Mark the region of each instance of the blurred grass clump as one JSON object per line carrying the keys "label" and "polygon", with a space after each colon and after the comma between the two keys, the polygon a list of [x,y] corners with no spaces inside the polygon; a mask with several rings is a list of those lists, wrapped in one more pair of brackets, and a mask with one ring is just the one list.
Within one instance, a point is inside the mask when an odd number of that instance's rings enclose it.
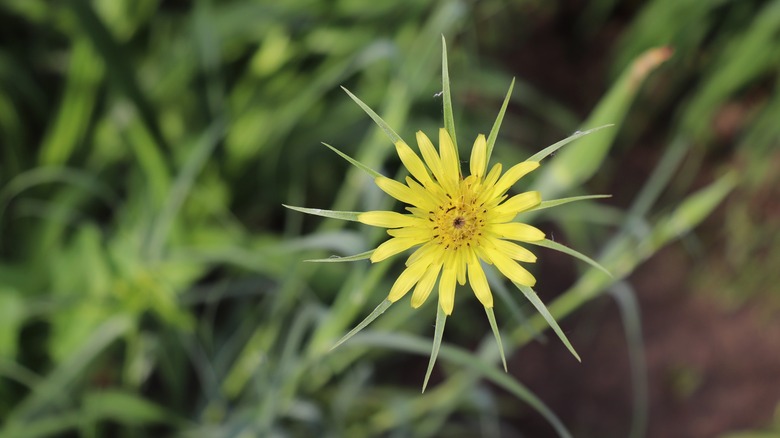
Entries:
{"label": "blurred grass clump", "polygon": [[[430,133],[440,125],[440,35],[453,42],[450,56],[456,117],[464,139],[488,131],[513,72],[495,55],[532,42],[523,28],[541,27],[566,11],[563,7],[527,1],[364,2],[270,1],[4,0],[0,5],[0,117],[0,436],[25,436],[175,433],[196,436],[368,436],[393,432],[401,435],[498,434],[531,405],[564,437],[567,427],[515,378],[494,368],[498,357],[488,330],[473,330],[468,309],[452,322],[467,339],[442,347],[445,379],[422,396],[399,369],[424,366],[431,322],[400,305],[338,352],[326,354],[333,342],[388,291],[391,266],[301,264],[306,255],[355,254],[371,248],[381,234],[283,212],[281,202],[343,210],[378,209],[380,200],[365,177],[318,143],[324,140],[373,168],[393,172],[392,146],[338,87],[347,85],[408,140],[418,128]],[[578,280],[548,306],[559,319],[609,290],[624,303],[626,326],[639,327],[628,275],[643,261],[708,217],[735,186],[738,194],[725,203],[726,231],[710,230],[729,258],[708,261],[705,280],[730,285],[737,298],[778,276],[749,262],[757,255],[778,260],[776,216],[771,208],[777,164],[780,1],[716,2],[652,0],[627,17],[616,1],[589,2],[567,30],[573,49],[597,43],[606,23],[622,26],[613,54],[588,117],[571,102],[520,77],[496,152],[509,163],[577,130],[613,122],[619,126],[581,139],[547,162],[534,184],[548,198],[560,192],[575,195],[613,188],[622,173],[613,164],[643,142],[666,145],[632,193],[617,193],[617,206],[583,202],[556,216],[538,216],[566,232],[567,242],[597,257],[617,278],[583,268]],[[536,336],[545,325],[508,297],[509,306],[498,312],[512,353]],[[644,429],[641,332],[632,332],[635,402],[633,432]]]}

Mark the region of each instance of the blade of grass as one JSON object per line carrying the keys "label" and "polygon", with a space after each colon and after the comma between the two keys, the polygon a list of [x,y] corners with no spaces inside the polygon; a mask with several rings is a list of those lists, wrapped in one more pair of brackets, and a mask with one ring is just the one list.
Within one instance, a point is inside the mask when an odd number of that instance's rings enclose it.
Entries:
{"label": "blade of grass", "polygon": [[[470,352],[454,346],[445,344],[440,347],[439,356],[444,360],[458,366],[468,368],[514,395],[542,415],[555,430],[561,438],[571,438],[571,434],[556,415],[535,395],[510,374],[500,371],[489,363],[479,359]],[[370,346],[374,348],[382,346],[402,351],[423,355],[429,355],[429,341],[423,338],[396,333],[388,333],[372,331],[366,331],[353,339],[352,346]]]}

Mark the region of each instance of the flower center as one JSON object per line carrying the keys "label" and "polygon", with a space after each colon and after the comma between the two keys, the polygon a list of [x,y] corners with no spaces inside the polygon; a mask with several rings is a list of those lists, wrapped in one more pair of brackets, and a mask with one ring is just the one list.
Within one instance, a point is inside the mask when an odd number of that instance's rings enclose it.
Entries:
{"label": "flower center", "polygon": [[460,192],[455,196],[448,194],[446,202],[439,206],[437,210],[430,213],[430,218],[434,225],[434,239],[447,249],[458,249],[464,246],[478,245],[478,239],[481,235],[485,222],[486,211],[483,206],[477,204],[477,195],[471,187],[470,181],[462,181]]}

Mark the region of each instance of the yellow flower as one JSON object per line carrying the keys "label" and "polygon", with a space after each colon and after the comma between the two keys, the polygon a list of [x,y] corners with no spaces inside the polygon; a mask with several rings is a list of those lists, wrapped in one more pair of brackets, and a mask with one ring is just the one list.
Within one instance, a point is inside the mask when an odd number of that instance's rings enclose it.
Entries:
{"label": "yellow flower", "polygon": [[439,131],[439,152],[424,133],[417,131],[417,141],[423,160],[403,141],[396,142],[395,147],[400,159],[413,178],[407,177],[406,184],[381,176],[375,179],[376,184],[390,196],[408,205],[409,215],[386,211],[372,211],[360,214],[356,219],[365,224],[387,228],[391,238],[379,246],[370,257],[372,262],[378,262],[411,248],[418,247],[407,259],[406,266],[390,290],[388,300],[395,303],[414,287],[411,304],[416,308],[423,304],[439,278],[438,294],[440,306],[448,316],[453,311],[456,282],[463,285],[468,281],[476,296],[486,308],[493,308],[493,298],[480,260],[493,265],[513,282],[532,287],[536,278],[515,261],[533,263],[537,259],[530,251],[511,241],[534,242],[544,240],[545,234],[535,227],[512,221],[518,214],[541,204],[541,195],[535,190],[508,197],[506,193],[520,178],[539,167],[539,162],[527,161],[515,165],[502,175],[502,164],[496,164],[487,172],[487,142],[484,135],[479,135],[473,145],[470,162],[470,175],[463,178],[453,142],[445,128]]}
{"label": "yellow flower", "polygon": [[337,347],[365,328],[388,308],[414,288],[410,304],[416,308],[425,302],[438,280],[439,301],[432,352],[423,385],[424,392],[440,347],[446,318],[453,312],[456,283],[463,285],[468,281],[476,296],[483,304],[506,371],[506,361],[493,309],[493,298],[482,262],[492,265],[512,282],[539,312],[573,355],[579,360],[578,355],[546,307],[533,290],[536,278],[517,262],[532,263],[537,259],[530,251],[514,242],[526,242],[564,252],[605,271],[602,267],[589,258],[569,248],[547,239],[542,231],[534,227],[514,220],[519,213],[533,209],[543,209],[571,202],[604,197],[600,195],[571,197],[542,202],[539,191],[531,191],[508,197],[507,192],[521,178],[538,167],[540,161],[568,143],[605,127],[579,132],[546,148],[502,174],[502,164],[496,164],[487,172],[492,151],[514,84],[513,80],[489,136],[479,135],[473,145],[469,162],[470,175],[464,178],[461,172],[452,110],[445,44],[442,39],[442,95],[445,127],[439,130],[439,151],[424,133],[417,132],[417,142],[422,158],[416,154],[386,122],[357,97],[345,89],[347,93],[391,139],[404,166],[411,174],[403,183],[386,177],[331,146],[326,145],[352,164],[372,176],[378,186],[389,195],[407,205],[405,214],[391,211],[372,211],[366,212],[338,211],[286,206],[291,209],[314,215],[355,221],[387,229],[391,238],[373,250],[351,256],[312,260],[316,262],[348,262],[367,259],[376,262],[416,247],[406,261],[406,268],[395,281],[386,299],[358,325],[340,339],[333,348]]}

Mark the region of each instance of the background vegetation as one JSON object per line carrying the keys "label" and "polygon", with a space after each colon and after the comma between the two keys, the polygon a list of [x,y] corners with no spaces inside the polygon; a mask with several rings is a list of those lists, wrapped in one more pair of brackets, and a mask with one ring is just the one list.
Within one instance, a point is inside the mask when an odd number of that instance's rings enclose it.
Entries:
{"label": "background vegetation", "polygon": [[[556,436],[771,436],[779,381],[777,305],[780,257],[778,193],[780,122],[780,1],[677,0],[627,1],[370,1],[1,0],[0,17],[0,436]],[[382,232],[285,211],[281,203],[342,210],[392,208],[366,178],[320,144],[322,140],[391,175],[399,168],[388,139],[338,87],[343,84],[371,106],[407,140],[419,128],[431,134],[441,123],[440,35],[447,37],[458,135],[466,140],[489,130],[512,76],[519,80],[493,156],[513,163],[580,129],[613,122],[618,126],[583,138],[547,161],[531,183],[547,197],[612,192],[612,200],[573,205],[530,218],[557,240],[594,256],[615,274],[613,278],[541,250],[537,289],[585,360],[579,366],[558,342],[543,343],[545,324],[519,295],[501,290],[496,312],[510,358],[510,374],[503,374],[482,309],[469,293],[460,293],[431,386],[419,393],[430,347],[435,299],[418,311],[396,305],[365,332],[331,354],[329,346],[384,298],[399,265],[305,264],[302,259],[360,253],[383,239]],[[703,403],[723,388],[726,405]]]}

